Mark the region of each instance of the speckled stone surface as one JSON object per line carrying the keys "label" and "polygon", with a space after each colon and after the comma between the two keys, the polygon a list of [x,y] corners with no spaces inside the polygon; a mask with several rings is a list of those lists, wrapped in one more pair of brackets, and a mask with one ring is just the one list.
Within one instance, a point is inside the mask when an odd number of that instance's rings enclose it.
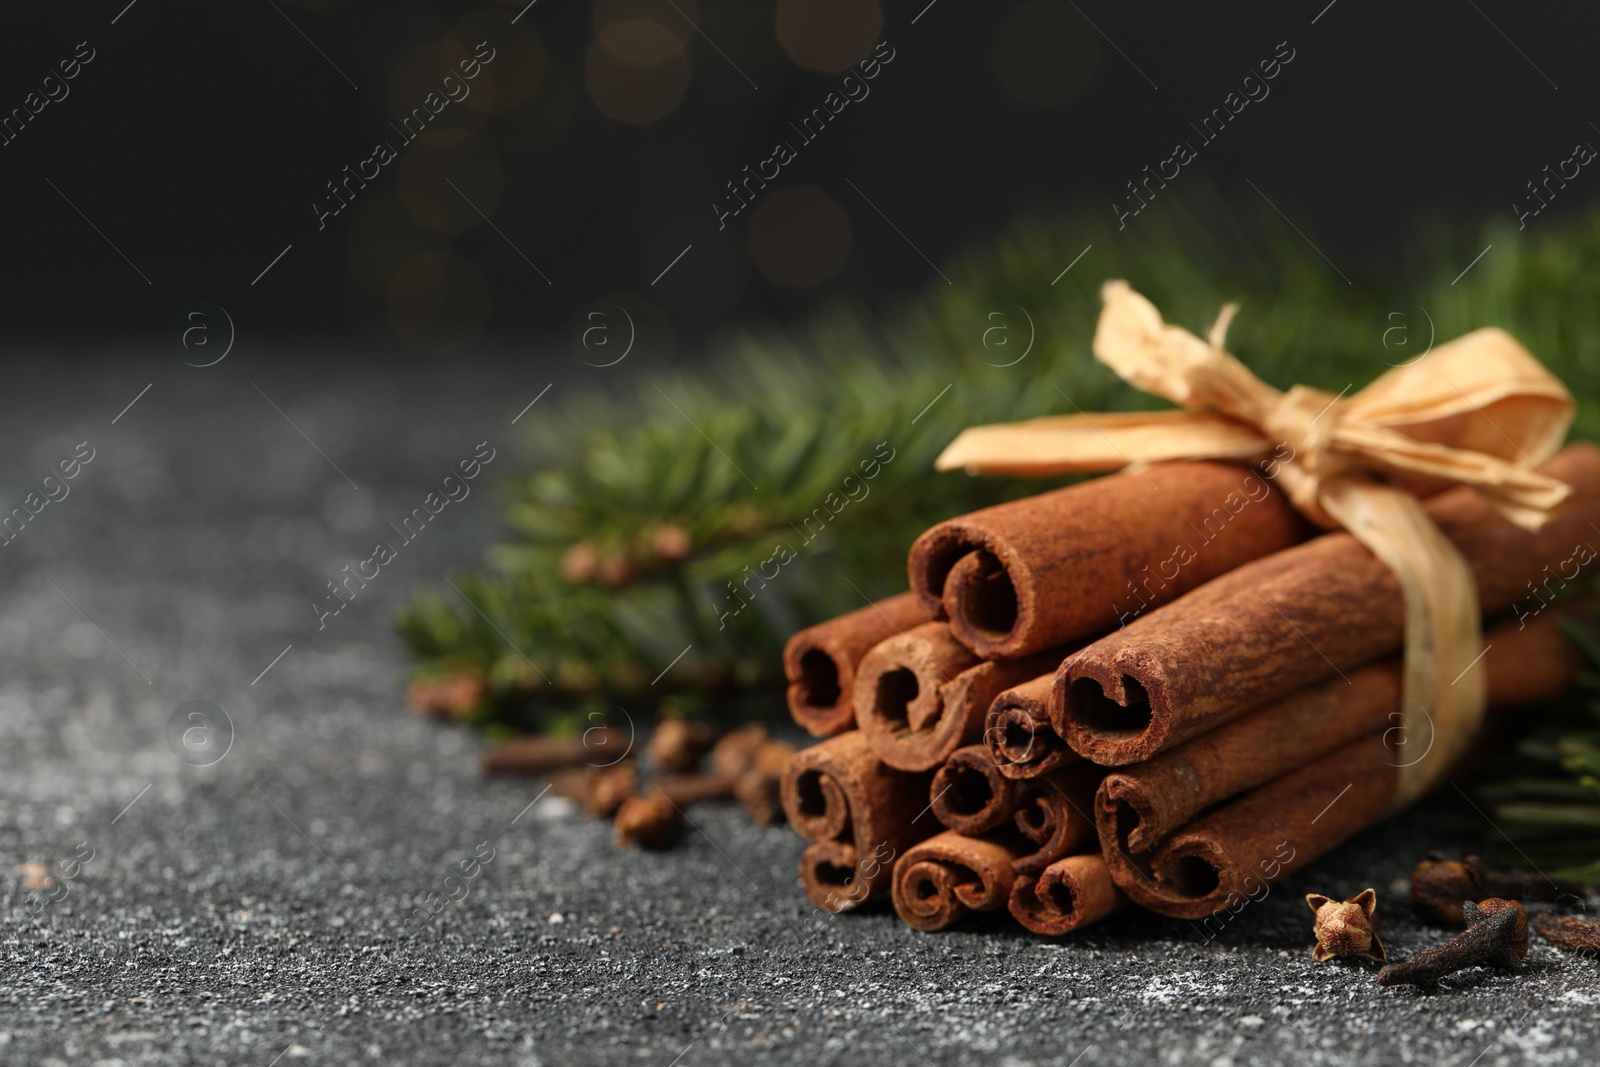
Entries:
{"label": "speckled stone surface", "polygon": [[[1462,974],[1432,993],[1379,987],[1359,963],[1314,964],[1305,891],[1344,896],[1375,885],[1388,950],[1401,956],[1447,936],[1416,925],[1403,905],[1405,875],[1422,851],[1455,841],[1437,805],[1370,833],[1279,886],[1210,939],[1188,923],[1125,914],[1062,944],[1038,941],[995,919],[937,936],[910,932],[886,908],[831,918],[812,911],[797,887],[798,840],[786,828],[752,828],[734,810],[703,806],[683,847],[662,857],[615,851],[607,830],[526,782],[479,778],[473,736],[409,717],[402,708],[403,656],[388,623],[409,589],[476,562],[499,522],[488,482],[510,464],[513,417],[553,376],[530,362],[340,366],[308,359],[271,361],[242,351],[212,371],[191,371],[166,356],[104,358],[14,374],[0,399],[0,505],[13,507],[85,439],[96,456],[0,555],[0,845],[6,916],[0,949],[0,1062],[23,1064],[569,1063],[1042,1064],[1558,1064],[1594,1061],[1600,964],[1534,945],[1524,975]],[[322,630],[310,605],[341,567],[370,555],[372,544],[485,438],[500,448],[487,473]],[[188,700],[215,701],[234,722],[233,747],[213,766],[185,766],[167,745],[168,718]],[[443,882],[446,865],[493,849],[493,857],[421,937],[403,938],[400,920]],[[60,865],[92,853],[40,908],[20,864]]]}

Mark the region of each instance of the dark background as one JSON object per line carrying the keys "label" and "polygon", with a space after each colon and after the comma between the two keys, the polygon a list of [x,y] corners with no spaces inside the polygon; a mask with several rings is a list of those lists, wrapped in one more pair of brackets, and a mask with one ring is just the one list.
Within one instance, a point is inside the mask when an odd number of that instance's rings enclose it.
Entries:
{"label": "dark background", "polygon": [[[1591,136],[1596,13],[1578,5],[1532,8],[1496,0],[1388,5],[1362,0],[1284,4],[979,4],[964,0],[548,0],[495,4],[274,0],[94,2],[9,9],[0,41],[0,114],[9,113],[86,39],[97,56],[0,154],[0,188],[6,207],[6,334],[59,346],[74,342],[165,343],[174,310],[197,298],[227,307],[241,338],[323,336],[369,351],[445,353],[500,339],[577,331],[587,310],[614,299],[670,325],[680,352],[692,352],[710,325],[763,318],[787,322],[841,293],[881,304],[938,280],[930,264],[976,247],[1028,208],[1113,201],[1128,180],[1165,158],[1196,122],[1285,40],[1296,52],[1263,101],[1249,106],[1195,164],[1239,206],[1271,200],[1345,269],[1404,276],[1417,219],[1431,212],[1465,228],[1510,209],[1528,181]],[[756,165],[844,76],[802,66],[836,66],[884,39],[896,57],[764,194],[804,185],[805,200],[775,203],[763,253],[752,230],[760,202],[719,234],[711,205],[746,164]],[[319,233],[313,204],[390,129],[477,40],[497,48],[468,101],[447,106],[429,130]],[[1587,198],[1585,173],[1536,226]],[[658,285],[650,283],[687,244],[694,247]],[[1185,197],[1188,171],[1165,196]]]}

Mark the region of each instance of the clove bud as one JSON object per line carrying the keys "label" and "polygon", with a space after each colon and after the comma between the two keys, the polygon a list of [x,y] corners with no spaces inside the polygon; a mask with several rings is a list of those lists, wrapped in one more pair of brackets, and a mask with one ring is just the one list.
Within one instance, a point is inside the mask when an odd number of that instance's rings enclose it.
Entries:
{"label": "clove bud", "polygon": [[1528,917],[1519,901],[1490,898],[1477,903],[1465,901],[1462,910],[1468,928],[1447,944],[1424,950],[1400,962],[1386,965],[1378,971],[1379,985],[1433,985],[1445,976],[1472,966],[1485,966],[1514,971],[1519,970],[1528,948]]}
{"label": "clove bud", "polygon": [[1313,958],[1321,962],[1344,955],[1361,955],[1381,963],[1386,959],[1384,948],[1375,931],[1376,894],[1374,889],[1369,888],[1342,903],[1320,894],[1307,894],[1305,900],[1315,914],[1314,929],[1316,944],[1312,950]]}
{"label": "clove bud", "polygon": [[647,746],[647,753],[658,770],[670,773],[691,771],[697,767],[715,739],[714,732],[709,724],[673,717],[661,719]]}
{"label": "clove bud", "polygon": [[637,846],[652,850],[663,850],[669,848],[677,841],[682,829],[682,817],[677,807],[664,795],[657,791],[649,794],[632,796],[625,800],[617,811],[614,823],[615,842],[620,847]]}
{"label": "clove bud", "polygon": [[1464,901],[1492,898],[1556,902],[1569,895],[1582,893],[1581,887],[1558,879],[1552,880],[1536,873],[1494,866],[1476,856],[1469,856],[1463,861],[1450,860],[1438,852],[1430,854],[1416,866],[1412,875],[1411,904],[1417,915],[1424,920],[1448,926],[1460,926],[1463,922],[1462,906]]}
{"label": "clove bud", "polygon": [[1583,919],[1576,916],[1562,916],[1543,914],[1533,918],[1534,929],[1544,939],[1562,951],[1584,953],[1600,953],[1600,920]]}

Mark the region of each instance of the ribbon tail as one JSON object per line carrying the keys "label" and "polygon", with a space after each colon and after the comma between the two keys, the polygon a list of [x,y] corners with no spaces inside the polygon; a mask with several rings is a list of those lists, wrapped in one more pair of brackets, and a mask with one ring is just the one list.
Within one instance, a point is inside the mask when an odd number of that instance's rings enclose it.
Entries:
{"label": "ribbon tail", "polygon": [[1046,417],[1023,422],[975,427],[962,431],[935,461],[937,470],[966,469],[969,473],[1040,476],[1072,472],[1101,471],[1177,459],[1245,459],[1265,456],[1272,445],[1254,428],[1216,412],[1166,411],[1145,413],[1097,413]]}
{"label": "ribbon tail", "polygon": [[1400,734],[1391,760],[1398,771],[1394,810],[1408,805],[1444,779],[1468,748],[1483,722],[1487,694],[1479,604],[1474,573],[1458,549],[1447,539],[1411,494],[1357,475],[1332,479],[1322,487],[1321,503],[1328,513],[1394,573],[1403,592],[1405,611],[1405,649]]}

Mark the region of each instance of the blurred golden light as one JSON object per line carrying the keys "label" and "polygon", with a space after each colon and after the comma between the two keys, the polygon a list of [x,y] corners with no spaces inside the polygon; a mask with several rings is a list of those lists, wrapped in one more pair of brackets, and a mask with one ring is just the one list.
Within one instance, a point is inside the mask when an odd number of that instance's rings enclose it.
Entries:
{"label": "blurred golden light", "polygon": [[416,253],[398,264],[385,289],[387,320],[395,336],[409,347],[433,354],[457,350],[477,338],[487,320],[491,302],[485,277],[474,264],[446,250]]}
{"label": "blurred golden light", "polygon": [[539,92],[533,101],[512,111],[484,116],[476,131],[484,140],[500,150],[527,153],[543,148],[561,137],[570,122],[578,102],[578,93],[570,71],[559,60],[551,59],[544,74]]}
{"label": "blurred golden light", "polygon": [[615,120],[641,125],[651,123],[675,111],[681,101],[690,80],[690,68],[682,41],[653,20],[630,19],[608,25],[589,48],[585,64],[585,87],[601,113]]}
{"label": "blurred golden light", "polygon": [[[484,113],[502,113],[528,103],[539,90],[549,60],[534,22],[530,18],[511,23],[515,13],[507,10],[487,9],[468,14],[454,25],[447,36],[443,49],[448,69],[442,72],[463,77],[462,61],[468,62],[467,71],[476,70],[476,76],[467,82],[470,92],[463,101],[465,108]],[[483,56],[493,57],[484,62]]]}
{"label": "blurred golden light", "polygon": [[775,190],[756,206],[749,221],[749,253],[760,270],[771,281],[791,287],[804,288],[820,284],[837,274],[847,260],[853,239],[846,213],[837,200],[814,186],[800,185]]}
{"label": "blurred golden light", "polygon": [[384,294],[396,264],[419,252],[442,252],[448,250],[448,239],[436,232],[420,229],[395,195],[388,194],[357,204],[348,229],[346,267],[353,281],[364,292],[380,296]]}
{"label": "blurred golden light", "polygon": [[1098,69],[1100,54],[1097,32],[1075,9],[1059,0],[1043,0],[1019,5],[1010,12],[995,33],[991,56],[998,80],[1009,95],[1020,102],[1043,107],[1059,107],[1084,94]]}
{"label": "blurred golden light", "polygon": [[504,191],[505,180],[496,151],[467,129],[449,128],[426,132],[401,152],[397,189],[400,200],[413,219],[424,228],[454,234],[482,224],[485,216],[492,216]]}
{"label": "blurred golden light", "polygon": [[648,66],[666,62],[683,51],[683,42],[658,23],[647,19],[630,19],[608,25],[598,36],[599,43],[615,58],[631,63]]}
{"label": "blurred golden light", "polygon": [[654,22],[678,38],[683,45],[687,46],[699,21],[698,5],[692,0],[604,0],[594,0],[592,7],[593,27],[598,36],[611,24],[632,20],[646,20]]}
{"label": "blurred golden light", "polygon": [[796,64],[807,69],[831,73],[841,72],[868,55],[879,37],[884,22],[878,0],[778,0],[774,18],[776,35],[783,49]]}

